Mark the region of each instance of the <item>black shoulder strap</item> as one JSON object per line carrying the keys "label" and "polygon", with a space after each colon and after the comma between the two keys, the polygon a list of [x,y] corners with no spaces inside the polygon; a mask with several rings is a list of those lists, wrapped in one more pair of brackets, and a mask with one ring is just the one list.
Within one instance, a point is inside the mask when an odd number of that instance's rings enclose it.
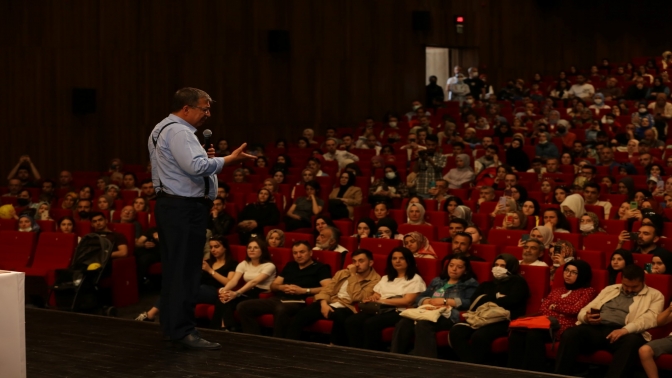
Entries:
{"label": "black shoulder strap", "polygon": [[[158,141],[160,135],[163,130],[167,127],[173,124],[177,124],[177,122],[170,122],[162,127],[157,135],[155,139],[153,139],[153,144],[156,151],[156,148]],[[159,187],[160,191],[163,191],[163,186],[161,181],[159,177]]]}
{"label": "black shoulder strap", "polygon": [[153,143],[155,148],[156,148],[158,141],[158,139],[162,131],[168,126],[173,124],[177,124],[177,122],[170,122],[162,127],[157,135],[156,139],[153,139]]}

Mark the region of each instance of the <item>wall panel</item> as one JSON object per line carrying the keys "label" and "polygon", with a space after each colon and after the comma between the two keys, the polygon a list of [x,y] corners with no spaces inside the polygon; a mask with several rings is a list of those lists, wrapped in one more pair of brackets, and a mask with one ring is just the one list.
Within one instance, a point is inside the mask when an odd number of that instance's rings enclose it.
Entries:
{"label": "wall panel", "polygon": [[[208,126],[216,138],[228,137],[233,145],[245,141],[268,142],[282,136],[294,141],[302,128],[354,125],[370,114],[379,119],[386,111],[407,112],[413,99],[423,99],[426,82],[424,54],[425,45],[466,49],[460,56],[463,64],[479,64],[495,85],[511,77],[529,78],[532,72],[554,73],[573,64],[584,67],[606,57],[619,62],[635,56],[658,55],[668,47],[668,39],[655,36],[670,16],[670,2],[633,1],[441,0],[132,0],[8,0],[0,3],[0,30],[6,41],[0,57],[0,100],[4,107],[0,156],[0,172],[7,172],[22,153],[29,153],[45,176],[54,176],[59,169],[102,169],[113,155],[130,162],[145,163],[148,130],[168,113],[171,93],[183,86],[197,86],[209,92],[216,101]],[[71,89],[76,86],[97,88],[98,112],[80,117],[71,113]],[[291,52],[270,54],[267,49],[267,31],[273,29],[290,30]],[[413,10],[431,11],[432,30],[425,32],[411,31],[411,15]],[[457,13],[466,17],[465,34],[457,34],[452,20]]]}

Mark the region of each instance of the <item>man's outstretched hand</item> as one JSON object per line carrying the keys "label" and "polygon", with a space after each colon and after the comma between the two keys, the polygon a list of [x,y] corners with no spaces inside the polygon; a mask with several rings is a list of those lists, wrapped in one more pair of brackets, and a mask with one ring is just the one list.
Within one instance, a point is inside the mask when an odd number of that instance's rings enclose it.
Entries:
{"label": "man's outstretched hand", "polygon": [[228,164],[244,160],[253,160],[257,159],[257,157],[243,152],[247,145],[246,143],[243,143],[240,147],[235,150],[229,155],[225,157],[225,160],[227,164]]}

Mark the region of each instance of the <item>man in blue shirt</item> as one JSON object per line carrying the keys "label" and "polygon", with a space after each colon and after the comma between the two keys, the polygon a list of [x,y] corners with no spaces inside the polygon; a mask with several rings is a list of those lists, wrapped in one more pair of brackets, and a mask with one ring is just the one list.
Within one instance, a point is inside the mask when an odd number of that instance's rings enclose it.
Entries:
{"label": "man in blue shirt", "polygon": [[211,98],[206,92],[195,88],[182,88],[174,94],[171,109],[171,114],[155,126],[148,140],[148,147],[151,161],[153,186],[157,192],[156,215],[160,243],[162,267],[161,324],[163,334],[171,340],[191,349],[220,349],[221,345],[201,339],[195,329],[194,307],[200,280],[203,249],[209,212],[217,193],[216,174],[222,171],[223,166],[254,157],[244,153],[245,143],[227,157],[215,157],[215,148],[208,148],[207,155],[194,132],[209,119]]}

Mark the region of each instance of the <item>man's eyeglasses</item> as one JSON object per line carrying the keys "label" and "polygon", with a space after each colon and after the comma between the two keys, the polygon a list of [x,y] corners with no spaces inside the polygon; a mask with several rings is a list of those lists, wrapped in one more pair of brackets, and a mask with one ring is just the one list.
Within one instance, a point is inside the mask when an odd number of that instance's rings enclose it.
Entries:
{"label": "man's eyeglasses", "polygon": [[192,108],[195,108],[200,110],[204,112],[205,113],[210,113],[210,108],[206,108],[197,106],[192,106]]}

